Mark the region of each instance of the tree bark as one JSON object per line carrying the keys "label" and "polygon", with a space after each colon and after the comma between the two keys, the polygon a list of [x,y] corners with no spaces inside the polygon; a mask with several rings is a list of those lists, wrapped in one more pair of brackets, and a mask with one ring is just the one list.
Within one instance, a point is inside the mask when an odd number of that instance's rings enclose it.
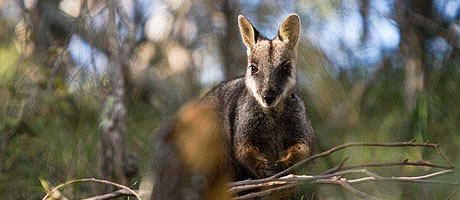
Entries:
{"label": "tree bark", "polygon": [[405,61],[403,61],[406,73],[406,80],[405,93],[404,93],[406,108],[411,112],[415,107],[416,97],[418,92],[422,91],[429,85],[431,66],[426,60],[426,42],[430,37],[430,28],[427,23],[421,22],[424,20],[433,18],[433,0],[427,0],[418,1],[414,0],[399,0],[395,2],[395,7],[396,17],[400,31],[400,51]]}
{"label": "tree bark", "polygon": [[236,22],[237,20],[236,8],[236,3],[232,1],[224,0],[222,3],[222,13],[224,14],[226,26],[225,27],[225,31],[220,35],[219,44],[220,54],[220,58],[222,65],[222,69],[224,76],[224,81],[235,77],[242,74],[241,73],[245,68],[246,62],[246,55],[244,51],[241,46],[241,42],[239,34],[239,30]]}
{"label": "tree bark", "polygon": [[[101,118],[101,136],[100,140],[101,144],[101,170],[103,179],[112,181],[124,185],[128,185],[130,180],[125,166],[128,159],[125,146],[126,118],[127,112],[124,104],[125,94],[125,78],[123,72],[123,52],[121,47],[117,38],[117,33],[118,33],[115,21],[116,1],[107,1],[109,9],[108,23],[106,35],[107,35],[107,51],[111,69],[111,93],[106,99]],[[115,190],[114,186],[104,185],[104,193],[110,192]]]}

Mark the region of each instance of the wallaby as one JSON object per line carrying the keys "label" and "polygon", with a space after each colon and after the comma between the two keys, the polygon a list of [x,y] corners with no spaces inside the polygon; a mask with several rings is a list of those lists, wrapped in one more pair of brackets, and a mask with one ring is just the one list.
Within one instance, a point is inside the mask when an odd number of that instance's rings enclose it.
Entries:
{"label": "wallaby", "polygon": [[298,15],[292,13],[282,23],[279,29],[277,37],[271,40],[267,39],[258,31],[254,27],[247,18],[241,15],[238,18],[239,26],[243,42],[247,48],[247,55],[248,63],[245,76],[239,77],[220,84],[205,95],[201,100],[216,104],[223,134],[222,140],[226,150],[226,165],[230,171],[235,181],[251,178],[261,178],[270,176],[311,155],[314,142],[314,133],[304,105],[304,101],[298,93],[296,87],[297,74],[296,69],[296,47],[298,43],[300,34],[300,20]]}

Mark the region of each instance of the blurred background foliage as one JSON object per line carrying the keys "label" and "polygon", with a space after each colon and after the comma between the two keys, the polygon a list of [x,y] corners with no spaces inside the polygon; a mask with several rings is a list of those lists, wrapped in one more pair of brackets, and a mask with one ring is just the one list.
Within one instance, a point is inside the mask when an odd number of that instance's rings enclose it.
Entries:
{"label": "blurred background foliage", "polygon": [[[331,0],[243,1],[179,0],[173,1],[151,0],[119,0],[117,4],[116,19],[118,41],[127,40],[129,27],[135,27],[135,38],[123,71],[126,85],[125,102],[127,113],[126,148],[138,158],[139,174],[129,183],[134,187],[148,190],[152,183],[151,166],[152,135],[162,122],[175,113],[180,105],[190,99],[197,98],[220,82],[242,74],[246,65],[246,54],[238,32],[237,15],[246,15],[260,31],[270,38],[274,37],[281,21],[291,12],[299,13],[302,21],[302,34],[298,52],[298,85],[305,99],[317,136],[317,152],[348,142],[366,141],[381,142],[406,141],[413,139],[438,143],[456,165],[460,167],[460,2],[456,0]],[[108,15],[107,1],[81,0],[0,0],[0,198],[5,199],[39,199],[45,194],[39,180],[55,185],[74,178],[99,177],[100,133],[102,109],[110,90],[111,67],[106,42]],[[319,161],[315,170],[320,171],[333,167],[345,157],[350,156],[348,163],[412,160],[427,160],[438,163],[442,161],[434,151],[422,149],[353,148]],[[439,185],[368,183],[357,187],[385,199],[444,199],[456,188],[451,186]],[[96,194],[100,186],[91,184],[77,184],[64,190],[67,197],[74,199]],[[320,199],[356,198],[337,186],[317,186],[317,194]],[[416,175],[431,169],[408,167],[394,167],[376,172],[389,176],[409,174]],[[460,179],[457,174],[449,179]]]}

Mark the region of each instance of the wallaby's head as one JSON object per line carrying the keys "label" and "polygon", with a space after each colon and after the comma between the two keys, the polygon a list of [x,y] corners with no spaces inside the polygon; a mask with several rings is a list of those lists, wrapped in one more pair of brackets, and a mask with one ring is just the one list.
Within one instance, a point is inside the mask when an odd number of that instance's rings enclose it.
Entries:
{"label": "wallaby's head", "polygon": [[248,62],[245,79],[246,86],[262,107],[267,108],[275,107],[286,98],[288,98],[294,89],[296,84],[296,47],[299,39],[300,31],[300,21],[299,16],[295,14],[291,14],[283,21],[278,31],[277,37],[271,40],[267,39],[258,31],[254,27],[247,18],[241,15],[238,17],[239,25],[243,41],[247,49]]}

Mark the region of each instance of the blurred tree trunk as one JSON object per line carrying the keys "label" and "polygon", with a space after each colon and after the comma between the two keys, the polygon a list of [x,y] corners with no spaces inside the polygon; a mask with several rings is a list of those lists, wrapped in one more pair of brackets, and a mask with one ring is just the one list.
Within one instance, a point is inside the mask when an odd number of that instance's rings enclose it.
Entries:
{"label": "blurred tree trunk", "polygon": [[245,52],[241,45],[241,41],[237,22],[238,10],[237,8],[238,6],[236,2],[227,0],[224,0],[221,6],[225,21],[225,29],[223,33],[219,36],[219,40],[220,58],[223,68],[224,80],[230,79],[242,74],[240,73],[244,70],[247,61]]}
{"label": "blurred tree trunk", "polygon": [[403,61],[406,73],[406,82],[404,95],[406,107],[411,112],[415,107],[416,97],[418,92],[422,91],[427,87],[429,87],[431,66],[426,60],[426,42],[430,37],[430,30],[426,21],[433,19],[434,15],[432,0],[397,0],[395,4],[396,19],[400,30],[400,44],[399,48],[404,61]]}
{"label": "blurred tree trunk", "polygon": [[362,19],[362,27],[363,32],[361,37],[361,41],[362,43],[366,42],[369,36],[369,25],[368,21],[369,15],[370,4],[369,0],[362,0],[361,3],[360,8],[360,12]]}
{"label": "blurred tree trunk", "polygon": [[[109,1],[107,2],[109,10],[107,30],[106,34],[107,36],[107,52],[110,64],[109,65],[112,73],[110,82],[111,86],[111,93],[106,99],[101,118],[101,170],[103,179],[113,181],[125,185],[129,184],[131,174],[128,169],[129,165],[129,161],[126,149],[125,141],[127,112],[124,104],[125,96],[125,87],[126,83],[124,65],[124,52],[118,39],[118,29],[115,21],[116,15],[116,1]],[[114,191],[116,188],[105,184],[104,189],[105,193]]]}

